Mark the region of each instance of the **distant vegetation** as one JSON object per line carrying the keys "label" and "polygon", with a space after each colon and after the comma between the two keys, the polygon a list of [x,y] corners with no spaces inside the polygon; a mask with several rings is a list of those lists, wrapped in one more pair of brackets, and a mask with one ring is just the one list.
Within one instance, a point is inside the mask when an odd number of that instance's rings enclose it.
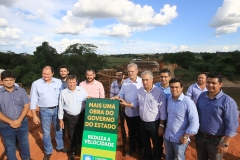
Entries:
{"label": "distant vegetation", "polygon": [[151,60],[164,61],[165,64],[171,63],[175,63],[179,66],[175,71],[175,76],[182,77],[184,81],[196,80],[196,75],[200,72],[219,71],[223,73],[223,75],[233,80],[239,79],[240,75],[240,51],[227,52],[205,53],[182,52],[176,53],[170,53],[138,54],[98,55],[96,51],[98,47],[92,44],[81,44],[77,43],[69,46],[63,53],[57,53],[56,49],[50,46],[48,42],[44,42],[39,46],[37,47],[35,52],[32,54],[23,53],[19,54],[10,51],[6,52],[0,52],[0,68],[5,69],[11,70],[15,73],[17,78],[17,82],[21,82],[25,86],[30,86],[33,81],[41,77],[41,70],[45,65],[49,65],[53,67],[55,71],[55,77],[58,77],[58,67],[63,64],[69,66],[70,70],[70,74],[76,74],[81,81],[84,77],[84,73],[87,68],[93,68],[97,70],[105,68],[114,68],[125,63],[127,63],[135,57],[139,57],[143,60]]}

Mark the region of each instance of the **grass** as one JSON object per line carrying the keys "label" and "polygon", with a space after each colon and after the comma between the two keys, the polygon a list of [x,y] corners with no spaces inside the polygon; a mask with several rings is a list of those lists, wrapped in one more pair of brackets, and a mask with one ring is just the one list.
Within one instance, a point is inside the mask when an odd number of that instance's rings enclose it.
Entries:
{"label": "grass", "polygon": [[114,68],[118,66],[123,65],[125,63],[127,63],[132,60],[132,58],[128,58],[114,57],[107,57],[107,59],[109,63],[108,66],[109,64],[109,68]]}

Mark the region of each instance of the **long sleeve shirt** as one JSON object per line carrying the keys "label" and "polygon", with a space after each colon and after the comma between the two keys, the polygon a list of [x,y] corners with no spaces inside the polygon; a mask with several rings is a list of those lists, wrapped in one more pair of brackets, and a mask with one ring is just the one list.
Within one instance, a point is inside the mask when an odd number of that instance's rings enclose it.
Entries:
{"label": "long sleeve shirt", "polygon": [[57,106],[59,102],[59,98],[60,92],[62,89],[62,84],[61,80],[53,77],[51,83],[46,83],[43,78],[41,78],[33,82],[31,89],[30,96],[30,109],[32,110],[36,109],[36,106],[43,107],[50,107]]}
{"label": "long sleeve shirt", "polygon": [[180,137],[186,134],[184,133],[193,135],[196,134],[199,128],[199,120],[196,106],[193,101],[182,93],[178,98],[177,100],[172,99],[172,95],[168,97],[167,108],[167,112],[168,116],[167,125],[164,137],[172,142],[180,142]]}
{"label": "long sleeve shirt", "polygon": [[167,100],[168,96],[172,95],[171,94],[170,87],[168,86],[167,88],[163,88],[161,85],[161,82],[157,82],[156,84],[155,82],[155,86],[156,86],[161,89],[164,93]]}
{"label": "long sleeve shirt", "polygon": [[201,93],[207,91],[207,88],[206,87],[202,90],[198,85],[196,82],[195,84],[193,84],[190,86],[189,87],[186,93],[186,96],[190,97],[194,102],[196,105],[199,96]]}
{"label": "long sleeve shirt", "polygon": [[110,98],[114,97],[114,96],[118,95],[119,92],[121,88],[122,84],[120,86],[117,81],[115,81],[111,83],[110,90]]}
{"label": "long sleeve shirt", "polygon": [[211,135],[227,136],[232,137],[236,135],[237,133],[236,131],[238,127],[238,108],[236,102],[229,96],[222,92],[222,90],[213,98],[209,98],[208,95],[208,91],[202,93],[199,97],[197,103],[198,115],[199,113],[200,126],[199,130],[203,133]]}
{"label": "long sleeve shirt", "polygon": [[[137,103],[138,95],[138,89],[142,87],[142,79],[139,77],[138,76],[135,82],[133,82],[129,79],[131,78],[126,79],[123,83],[121,89],[119,93],[119,97],[123,98],[127,103],[132,103],[132,105]],[[128,117],[132,117],[139,116],[139,110],[138,106],[133,106],[135,107],[125,107],[125,112]]]}
{"label": "long sleeve shirt", "polygon": [[61,91],[59,103],[59,107],[58,114],[59,119],[63,119],[64,111],[65,111],[70,115],[75,115],[73,116],[80,114],[81,112],[84,108],[85,101],[88,95],[84,88],[78,85],[74,91],[71,91],[67,88]]}
{"label": "long sleeve shirt", "polygon": [[94,80],[93,83],[87,83],[87,81],[84,81],[79,84],[79,86],[81,86],[85,89],[88,94],[88,96],[89,96],[93,98],[105,98],[105,93],[104,88],[101,82],[100,82],[96,80]]}
{"label": "long sleeve shirt", "polygon": [[153,87],[148,93],[142,86],[138,91],[138,103],[133,105],[139,105],[139,114],[142,120],[146,122],[151,122],[155,121],[159,119],[161,120],[165,120],[167,119],[166,108],[166,99],[164,94],[162,90],[157,87],[153,85]]}

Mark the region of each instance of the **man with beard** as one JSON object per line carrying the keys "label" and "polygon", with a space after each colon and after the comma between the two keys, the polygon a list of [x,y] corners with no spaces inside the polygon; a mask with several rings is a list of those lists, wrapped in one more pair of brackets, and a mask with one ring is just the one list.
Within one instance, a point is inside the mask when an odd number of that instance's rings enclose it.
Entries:
{"label": "man with beard", "polygon": [[18,139],[20,146],[20,154],[22,159],[25,160],[30,160],[30,153],[28,137],[28,120],[26,116],[29,110],[30,105],[29,102],[30,101],[28,96],[25,90],[21,88],[14,85],[15,81],[15,75],[10,71],[2,71],[1,75],[3,86],[0,90],[0,133],[3,139],[7,159],[12,160],[17,160],[16,155],[16,135]]}
{"label": "man with beard", "polygon": [[124,76],[124,72],[121,70],[117,70],[116,73],[116,80],[113,82],[112,83],[110,87],[110,98],[114,97],[114,96],[118,95],[119,92],[121,88],[122,84],[124,80],[125,74]]}
{"label": "man with beard", "polygon": [[68,76],[69,72],[69,70],[67,66],[63,65],[62,64],[59,68],[59,73],[61,77],[62,83],[62,89],[63,89],[67,88],[67,84],[66,80]]}
{"label": "man with beard", "polygon": [[222,160],[223,154],[227,152],[231,140],[237,133],[237,129],[239,125],[238,122],[238,108],[236,102],[229,96],[223,92],[221,88],[223,84],[223,77],[221,73],[217,72],[210,72],[207,76],[207,81],[206,86],[208,91],[201,93],[199,97],[197,102],[197,106],[199,117],[200,127],[198,133],[195,137],[196,147],[197,152],[198,160],[207,160],[205,159],[214,160]]}
{"label": "man with beard", "polygon": [[169,70],[166,68],[162,69],[160,72],[160,76],[159,74],[160,78],[160,82],[158,82],[154,85],[160,88],[164,93],[166,98],[167,99],[170,94],[171,94],[169,84],[170,78],[171,80],[171,75],[170,70]]}
{"label": "man with beard", "polygon": [[193,84],[190,86],[189,87],[186,93],[186,96],[190,97],[194,102],[196,105],[199,96],[202,92],[207,91],[206,84],[206,79],[207,75],[204,73],[200,73],[198,76],[198,82],[194,84]]}
{"label": "man with beard", "polygon": [[89,97],[94,98],[105,98],[105,93],[102,83],[96,80],[95,79],[96,76],[95,71],[94,69],[88,69],[86,72],[86,80],[80,83],[79,85],[84,88],[87,92]]}

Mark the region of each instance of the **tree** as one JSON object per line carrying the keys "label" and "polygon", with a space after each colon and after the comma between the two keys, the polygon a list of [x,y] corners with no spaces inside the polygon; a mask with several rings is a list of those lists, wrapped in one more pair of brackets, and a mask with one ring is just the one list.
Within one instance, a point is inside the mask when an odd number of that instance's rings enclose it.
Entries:
{"label": "tree", "polygon": [[82,55],[88,53],[95,53],[95,51],[96,51],[98,47],[92,44],[85,44],[75,43],[77,44],[73,44],[67,47],[67,49],[61,54],[66,55]]}

